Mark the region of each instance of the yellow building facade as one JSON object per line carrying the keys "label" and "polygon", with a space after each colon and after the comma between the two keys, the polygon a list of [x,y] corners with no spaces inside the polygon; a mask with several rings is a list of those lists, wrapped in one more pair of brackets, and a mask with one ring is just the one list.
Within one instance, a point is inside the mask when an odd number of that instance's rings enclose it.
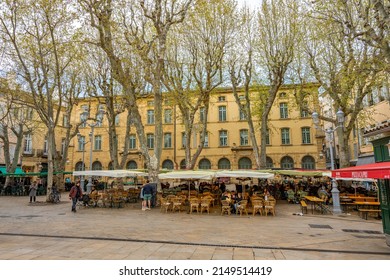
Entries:
{"label": "yellow building facade", "polygon": [[[270,114],[267,142],[267,168],[298,169],[324,169],[326,165],[322,150],[325,136],[314,129],[311,116],[301,104],[297,104],[295,97],[296,89],[292,87],[286,86],[280,89]],[[219,89],[211,95],[209,111],[207,120],[208,132],[205,145],[197,161],[195,169],[256,169],[253,145],[250,139],[247,121],[241,112],[230,89]],[[92,128],[88,125],[79,129],[81,138],[74,138],[69,151],[66,171],[82,170],[84,161],[86,170],[108,169],[112,168],[109,150],[108,121],[104,117],[102,123]],[[178,108],[164,101],[163,116],[163,145],[160,168],[169,169],[185,169],[184,126]],[[119,151],[123,148],[125,140],[130,142],[130,152],[127,157],[126,169],[145,169],[145,162],[139,150],[139,145],[134,126],[126,138],[126,112],[118,115],[116,119]],[[154,108],[153,97],[140,99],[138,104],[142,119],[150,153],[153,154],[154,136]],[[91,110],[90,116],[94,116],[100,109],[104,110],[104,104],[99,104],[97,98],[87,98],[79,101],[73,112],[71,123],[80,122],[82,112]],[[312,109],[318,108],[318,86],[314,84],[305,87],[306,97],[302,100]],[[199,111],[196,119],[194,132],[191,136],[191,151],[193,155],[200,141],[199,127],[202,110]],[[260,146],[260,137],[259,118],[255,114],[254,121],[257,141]],[[259,90],[254,90],[251,94],[251,102],[255,113]],[[93,137],[89,136],[93,131]]]}

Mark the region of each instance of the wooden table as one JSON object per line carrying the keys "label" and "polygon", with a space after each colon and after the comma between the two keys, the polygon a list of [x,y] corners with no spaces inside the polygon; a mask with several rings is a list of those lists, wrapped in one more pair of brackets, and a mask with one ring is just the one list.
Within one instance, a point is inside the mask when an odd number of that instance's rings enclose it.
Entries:
{"label": "wooden table", "polygon": [[359,212],[359,216],[361,213],[361,217],[366,219],[367,220],[369,211],[370,212],[377,213],[379,219],[380,217],[380,202],[354,202],[354,205],[356,205]]}
{"label": "wooden table", "polygon": [[354,205],[353,200],[353,199],[349,197],[345,197],[344,195],[344,197],[340,197],[340,205],[344,206],[345,212],[346,213],[348,214],[348,206]]}
{"label": "wooden table", "polygon": [[320,207],[321,211],[321,213],[323,213],[323,209],[322,205],[324,202],[324,200],[314,196],[304,196],[305,200],[306,200],[311,204],[312,214],[314,214],[314,206],[317,205]]}

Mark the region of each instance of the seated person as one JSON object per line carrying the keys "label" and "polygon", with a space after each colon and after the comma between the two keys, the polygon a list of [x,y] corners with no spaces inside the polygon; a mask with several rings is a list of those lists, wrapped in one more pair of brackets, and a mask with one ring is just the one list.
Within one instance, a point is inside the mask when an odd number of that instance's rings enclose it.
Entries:
{"label": "seated person", "polygon": [[94,202],[94,206],[96,206],[97,202],[98,201],[94,200],[97,196],[98,195],[98,191],[96,190],[95,185],[92,185],[91,189],[91,193],[89,195],[89,199],[88,204],[89,202],[89,201],[93,200]]}
{"label": "seated person", "polygon": [[270,198],[270,193],[267,188],[265,188],[264,193],[264,200],[268,200],[269,196]]}

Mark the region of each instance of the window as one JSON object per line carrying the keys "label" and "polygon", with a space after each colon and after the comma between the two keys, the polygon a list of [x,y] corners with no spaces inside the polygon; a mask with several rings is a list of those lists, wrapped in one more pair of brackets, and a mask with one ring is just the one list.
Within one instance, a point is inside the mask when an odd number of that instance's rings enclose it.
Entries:
{"label": "window", "polygon": [[63,127],[68,127],[69,119],[68,121],[68,116],[67,115],[63,115],[63,124],[62,122]]}
{"label": "window", "polygon": [[271,168],[275,167],[273,166],[273,162],[272,158],[268,157],[266,157],[266,168]]}
{"label": "window", "polygon": [[102,137],[101,135],[97,135],[95,136],[94,137],[94,150],[101,150],[102,148]]}
{"label": "window", "polygon": [[288,128],[282,128],[281,131],[282,145],[289,145],[290,143],[290,129]]}
{"label": "window", "polygon": [[75,168],[76,171],[84,171],[85,169],[85,165],[83,164],[84,163],[80,161],[76,163]]}
{"label": "window", "polygon": [[182,148],[185,148],[186,146],[186,136],[185,132],[182,132]]}
{"label": "window", "polygon": [[137,169],[137,163],[133,160],[132,160],[128,162],[126,166],[126,169]]}
{"label": "window", "polygon": [[205,111],[205,107],[200,107],[199,111],[200,113],[200,122],[202,122],[206,121]]}
{"label": "window", "polygon": [[165,109],[164,112],[164,123],[167,124],[171,124],[172,122],[172,110],[170,109]]}
{"label": "window", "polygon": [[78,151],[82,151],[84,150],[85,140],[85,136],[80,136],[80,138],[78,140]]}
{"label": "window", "polygon": [[172,137],[171,133],[165,133],[164,136],[164,148],[171,148],[172,146]]}
{"label": "window", "polygon": [[149,149],[153,149],[154,147],[154,134],[147,134],[147,146]]}
{"label": "window", "polygon": [[315,161],[313,157],[311,156],[306,156],[302,158],[302,164],[301,162],[302,168],[302,169],[306,169],[313,170],[315,169]]}
{"label": "window", "polygon": [[300,107],[300,116],[303,118],[310,117],[307,109],[308,107],[308,103],[307,101],[303,101]]}
{"label": "window", "polygon": [[287,119],[288,117],[288,107],[287,103],[280,103],[280,118],[283,119]]}
{"label": "window", "polygon": [[294,167],[294,162],[292,158],[288,156],[286,156],[281,159],[281,168],[284,169],[293,169]]}
{"label": "window", "polygon": [[219,102],[223,102],[226,101],[226,100],[225,96],[219,96],[218,99]]}
{"label": "window", "polygon": [[83,120],[83,114],[80,114],[80,120],[81,126],[79,127],[85,128],[87,124],[86,125],[86,121]]}
{"label": "window", "polygon": [[208,159],[204,158],[205,159],[201,159],[199,162],[199,169],[211,169],[211,163]]}
{"label": "window", "polygon": [[147,124],[154,124],[155,120],[154,119],[154,110],[147,110]]}
{"label": "window", "polygon": [[252,163],[250,159],[246,157],[244,157],[240,159],[238,163],[238,168],[241,169],[252,169]]}
{"label": "window", "polygon": [[48,151],[48,140],[46,135],[44,142],[43,149],[43,154],[47,155]]}
{"label": "window", "polygon": [[137,148],[136,141],[136,135],[134,134],[130,134],[129,137],[129,149],[135,149]]}
{"label": "window", "polygon": [[63,138],[61,140],[61,155],[64,155],[65,153],[66,140],[67,139]]}
{"label": "window", "polygon": [[30,120],[32,120],[34,115],[34,112],[32,108],[26,108],[24,112],[25,115],[25,119]]}
{"label": "window", "polygon": [[305,128],[301,128],[302,136],[302,144],[310,144],[311,142],[310,132],[310,128],[308,127],[303,127]]}
{"label": "window", "polygon": [[226,106],[219,106],[219,121],[221,122],[225,122],[227,118],[226,111]]}
{"label": "window", "polygon": [[92,163],[92,170],[100,170],[104,169],[102,167],[102,165],[100,161],[96,161]]}
{"label": "window", "polygon": [[150,107],[154,106],[154,100],[151,100],[147,102],[147,106]]}
{"label": "window", "polygon": [[117,114],[115,116],[115,125],[118,126],[120,122],[120,116],[121,115]]}
{"label": "window", "polygon": [[240,107],[239,112],[239,116],[240,120],[247,120],[247,116],[245,110],[242,110]]}
{"label": "window", "polygon": [[249,145],[249,143],[248,130],[246,129],[242,129],[244,130],[240,130],[240,144],[241,146],[245,146]]}
{"label": "window", "polygon": [[162,167],[163,169],[172,170],[174,169],[174,165],[172,161],[170,160],[164,160],[162,164]]}
{"label": "window", "polygon": [[266,145],[270,145],[270,132],[268,128],[267,127],[266,134]]}
{"label": "window", "polygon": [[205,133],[204,143],[204,147],[209,147],[209,143],[208,132]]}
{"label": "window", "polygon": [[180,163],[180,169],[184,170],[185,168],[186,170],[186,162],[184,158]]}
{"label": "window", "polygon": [[24,153],[32,153],[32,136],[31,134],[27,134],[24,140]]}
{"label": "window", "polygon": [[228,137],[227,132],[226,130],[223,130],[219,131],[219,146],[227,146],[228,144]]}
{"label": "window", "polygon": [[226,158],[223,158],[219,160],[218,163],[218,169],[230,169],[231,167],[230,161]]}

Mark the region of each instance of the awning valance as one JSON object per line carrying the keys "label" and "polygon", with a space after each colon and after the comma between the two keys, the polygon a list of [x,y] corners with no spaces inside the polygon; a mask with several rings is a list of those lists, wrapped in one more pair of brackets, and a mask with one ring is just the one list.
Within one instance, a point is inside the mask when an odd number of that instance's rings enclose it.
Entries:
{"label": "awning valance", "polygon": [[5,166],[0,166],[0,175],[3,176],[21,176],[25,174],[25,173],[20,167],[16,167],[15,172],[13,173],[8,173]]}
{"label": "awning valance", "polygon": [[357,166],[339,169],[332,171],[332,175],[331,177],[336,179],[339,178],[363,179],[367,178],[376,179],[390,179],[390,162],[380,162],[376,163]]}

